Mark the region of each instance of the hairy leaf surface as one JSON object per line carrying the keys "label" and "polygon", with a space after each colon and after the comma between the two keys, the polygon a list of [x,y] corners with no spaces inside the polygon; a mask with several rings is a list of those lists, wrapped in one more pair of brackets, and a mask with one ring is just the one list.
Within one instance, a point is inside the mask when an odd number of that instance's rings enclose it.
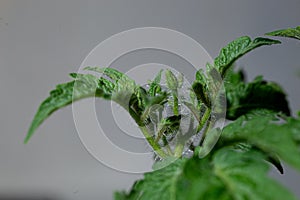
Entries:
{"label": "hairy leaf surface", "polygon": [[115,194],[116,200],[187,200],[185,199],[194,200],[204,199],[207,200],[243,200],[247,199],[268,200],[272,199],[277,200],[294,200],[296,198],[284,188],[268,177],[269,166],[263,160],[264,156],[259,153],[254,151],[246,152],[239,152],[226,148],[218,151],[212,156],[201,159],[197,158],[193,158],[189,160],[179,160],[172,164],[160,170],[145,174],[145,178],[143,180],[136,182],[129,194],[124,192]]}
{"label": "hairy leaf surface", "polygon": [[214,62],[215,66],[223,77],[226,73],[227,71],[233,64],[236,60],[248,52],[258,47],[266,45],[278,44],[281,42],[279,41],[266,38],[262,38],[260,37],[253,40],[252,40],[247,36],[243,36],[229,43],[226,47],[222,48],[219,55],[215,60]]}
{"label": "hairy leaf surface", "polygon": [[58,109],[68,105],[75,101],[83,98],[95,96],[95,95],[100,96],[107,96],[106,92],[113,86],[108,82],[103,82],[103,87],[100,87],[98,78],[92,75],[88,74],[71,74],[72,77],[76,79],[70,82],[62,84],[57,85],[55,90],[51,91],[50,95],[47,99],[43,101],[38,109],[37,113],[35,115],[25,139],[25,144],[30,139],[34,132],[41,124],[45,119],[49,117],[52,113]]}
{"label": "hairy leaf surface", "polygon": [[[265,153],[270,155],[274,154],[289,164],[300,170],[300,150],[295,138],[299,133],[299,121],[291,123],[292,119],[285,121],[270,112],[264,115],[253,112],[253,115],[246,115],[239,118],[230,124],[225,127],[222,132],[220,139],[218,143],[222,147],[228,145],[233,145],[244,142],[253,146]],[[298,134],[294,133],[298,132]]]}
{"label": "hairy leaf surface", "polygon": [[287,115],[290,115],[287,99],[286,101],[286,95],[282,88],[278,85],[272,82],[268,82],[262,79],[262,77],[258,77],[253,81],[249,83],[244,83],[242,72],[237,73],[230,73],[228,78],[226,79],[225,83],[227,102],[227,118],[232,120],[237,118],[249,112],[254,109],[268,109],[277,112],[282,112]]}
{"label": "hairy leaf surface", "polygon": [[124,192],[115,194],[115,199],[120,200],[150,200],[148,199],[155,200],[169,200],[176,199],[176,194],[178,178],[181,176],[184,164],[185,164],[185,160],[180,159],[175,162],[164,168],[153,172],[147,173],[144,175],[144,179],[136,182],[133,186],[129,194],[127,194]]}
{"label": "hairy leaf surface", "polygon": [[294,38],[300,40],[300,26],[299,26],[295,28],[290,28],[286,29],[278,30],[271,32],[265,34],[271,36],[276,36],[287,37]]}

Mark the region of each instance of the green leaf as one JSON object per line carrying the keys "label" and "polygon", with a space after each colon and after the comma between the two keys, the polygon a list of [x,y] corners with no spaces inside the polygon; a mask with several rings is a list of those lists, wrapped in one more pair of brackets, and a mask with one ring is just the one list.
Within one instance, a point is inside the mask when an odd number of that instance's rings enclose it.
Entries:
{"label": "green leaf", "polygon": [[286,29],[278,30],[272,32],[266,33],[266,35],[271,36],[278,36],[285,37],[294,38],[300,40],[300,26],[299,26],[295,28],[290,28]]}
{"label": "green leaf", "polygon": [[167,70],[166,70],[165,74],[166,78],[166,82],[169,89],[173,90],[177,90],[178,88],[178,82],[176,76],[171,72],[173,71]]}
{"label": "green leaf", "polygon": [[226,114],[228,119],[235,119],[249,112],[254,109],[268,109],[277,112],[282,112],[287,115],[290,115],[288,104],[285,93],[281,87],[275,83],[266,81],[261,78],[263,77],[256,77],[253,81],[249,83],[245,83],[243,79],[243,75],[241,72],[235,73],[231,72],[225,82],[227,105],[227,112]]}
{"label": "green leaf", "polygon": [[147,106],[148,107],[159,104],[160,105],[162,105],[167,102],[168,93],[167,92],[164,92],[160,93],[160,94],[153,97],[148,97]]}
{"label": "green leaf", "polygon": [[126,75],[122,73],[117,70],[112,68],[105,68],[95,67],[87,66],[89,67],[85,67],[84,70],[92,71],[100,73],[107,76],[113,80],[115,81],[119,79],[124,76]]}
{"label": "green leaf", "polygon": [[74,78],[76,78],[76,80],[66,83],[57,85],[55,90],[51,91],[49,97],[41,103],[37,112],[34,117],[24,142],[27,143],[34,133],[36,129],[40,126],[43,121],[47,118],[55,111],[70,104],[74,101],[76,101],[83,98],[97,96],[106,96],[109,94],[104,94],[113,86],[107,82],[102,82],[103,90],[101,88],[99,84],[99,79],[93,75],[87,74],[76,74],[72,73],[74,74],[69,74]]}
{"label": "green leaf", "polygon": [[196,96],[198,101],[204,103],[208,108],[210,105],[210,101],[209,97],[207,93],[207,88],[202,83],[195,81],[192,86],[193,92],[194,92]]}
{"label": "green leaf", "polygon": [[277,155],[278,157],[299,170],[300,170],[300,150],[298,145],[295,140],[295,131],[299,132],[299,122],[290,123],[291,119],[286,122],[282,122],[282,119],[273,114],[269,113],[269,115],[254,114],[250,115],[246,115],[239,118],[224,128],[218,143],[215,147],[217,150],[218,146],[234,145],[240,143],[244,143],[249,144],[254,147],[269,155]]}
{"label": "green leaf", "polygon": [[123,193],[115,193],[115,199],[124,200],[169,200],[176,199],[176,190],[177,190],[176,186],[178,179],[182,172],[185,160],[179,159],[177,161],[171,164],[166,167],[159,170],[153,171],[155,172],[146,173],[143,180],[138,181],[133,185],[132,189],[129,194]]}
{"label": "green leaf", "polygon": [[281,162],[277,155],[273,154],[269,154],[267,158],[265,159],[268,161],[272,164],[273,164],[276,169],[282,174],[284,174],[284,170]]}
{"label": "green leaf", "polygon": [[99,80],[99,85],[103,91],[103,98],[107,99],[111,99],[111,96],[113,92],[115,85],[115,84],[110,81],[105,79],[106,78],[100,77]]}
{"label": "green leaf", "polygon": [[260,151],[265,155],[267,156],[266,159],[269,162],[275,167],[276,167],[278,171],[282,174],[284,173],[284,170],[280,160],[276,154],[262,151],[262,149],[259,149],[254,146],[247,143],[239,143],[235,145],[234,144],[234,149],[238,149],[237,150],[246,152],[252,150]]}
{"label": "green leaf", "polygon": [[[196,81],[199,82],[203,85],[205,85],[207,82],[207,77],[206,77],[204,72],[203,69],[199,69],[196,73]],[[209,65],[208,63],[207,65]]]}
{"label": "green leaf", "polygon": [[178,84],[178,88],[182,88],[184,81],[184,75],[181,73],[179,73],[177,77]]}
{"label": "green leaf", "polygon": [[218,128],[212,128],[214,129],[209,129],[205,136],[206,136],[203,141],[203,143],[200,148],[198,154],[199,157],[202,158],[208,154],[212,150],[214,146],[217,142],[221,134],[221,130]]}
{"label": "green leaf", "polygon": [[281,42],[280,41],[264,38],[259,37],[253,40],[253,41],[247,36],[243,36],[231,42],[225,47],[221,50],[219,55],[215,60],[214,62],[215,66],[223,77],[224,77],[227,71],[233,64],[236,60],[248,52],[258,47],[266,45],[278,44]]}
{"label": "green leaf", "polygon": [[181,115],[174,115],[166,118],[163,118],[159,124],[158,129],[157,138],[156,136],[156,141],[158,141],[163,138],[162,137],[164,134],[164,136],[173,135],[179,130],[180,125],[180,121],[182,117]]}
{"label": "green leaf", "polygon": [[290,117],[288,118],[287,119],[286,128],[288,128],[292,133],[294,141],[300,146],[300,120],[298,116],[298,118],[294,118]]}
{"label": "green leaf", "polygon": [[[143,126],[144,125],[142,121],[141,120],[141,116],[145,108],[146,100],[146,95],[145,97],[146,92],[142,87],[138,87],[134,90],[132,94],[130,93],[126,94],[126,91],[121,94],[124,95],[128,95],[127,98],[130,98],[129,101],[124,99],[121,99],[122,96],[120,94],[120,101],[124,100],[123,101],[122,105],[125,109],[129,111],[129,113],[135,120],[139,126]],[[127,101],[127,105],[126,103]]]}
{"label": "green leaf", "polygon": [[133,94],[137,95],[136,92],[139,92],[137,85],[136,86],[135,81],[128,77],[128,76],[117,70],[112,68],[109,68],[91,67],[90,66],[83,69],[87,70],[97,72],[102,74],[108,77],[113,81],[114,85],[114,87],[112,93],[112,100],[124,107],[127,111],[128,110],[130,105],[129,104],[130,99]]}
{"label": "green leaf", "polygon": [[[75,101],[85,98],[94,97],[94,96],[112,100],[124,107],[125,109],[129,110],[130,104],[130,100],[133,94],[135,94],[136,89],[136,85],[134,81],[127,76],[120,72],[114,69],[108,68],[87,67],[86,70],[102,73],[106,76],[110,78],[113,82],[110,81],[102,77],[99,78],[93,75],[89,74],[81,74],[71,73],[70,76],[76,80],[70,82],[57,85],[55,90],[51,91],[49,97],[41,103],[37,112],[34,117],[24,142],[27,143],[34,133],[37,128],[42,124],[44,120],[50,116],[53,112],[70,104]],[[132,116],[137,118],[139,116]]]}
{"label": "green leaf", "polygon": [[161,85],[160,87],[161,78],[163,70],[160,70],[156,77],[154,79],[150,84],[148,92],[151,96],[155,96],[156,94],[161,92]]}
{"label": "green leaf", "polygon": [[245,82],[245,72],[242,70],[241,69],[237,71],[234,71],[233,69],[228,71],[225,78],[224,77],[224,82],[226,87],[234,87],[234,86]]}
{"label": "green leaf", "polygon": [[194,104],[186,101],[183,101],[183,103],[190,111],[199,123],[201,121],[200,110],[197,108],[196,108]]}
{"label": "green leaf", "polygon": [[184,169],[183,178],[178,180],[178,194],[177,199],[183,199],[196,200],[200,199],[211,200],[217,199],[226,200],[241,200],[248,199],[263,200],[272,199],[276,200],[285,199],[297,199],[280,185],[268,177],[268,165],[262,161],[263,157],[262,155],[254,151],[248,152],[239,152],[224,148],[214,154],[211,162],[207,159],[201,160],[192,160],[187,162]]}
{"label": "green leaf", "polygon": [[269,166],[263,161],[264,156],[258,152],[254,151],[242,152],[236,151],[229,148],[225,148],[218,151],[213,155],[200,159],[195,157],[190,159],[180,159],[171,164],[163,169],[145,174],[145,178],[135,183],[131,191],[127,194],[124,192],[115,194],[116,199],[121,200],[187,200],[197,200],[201,199],[210,200],[242,200],[246,199],[265,200],[280,200],[284,199],[289,200],[297,199],[291,193],[280,185],[275,181],[268,177]]}

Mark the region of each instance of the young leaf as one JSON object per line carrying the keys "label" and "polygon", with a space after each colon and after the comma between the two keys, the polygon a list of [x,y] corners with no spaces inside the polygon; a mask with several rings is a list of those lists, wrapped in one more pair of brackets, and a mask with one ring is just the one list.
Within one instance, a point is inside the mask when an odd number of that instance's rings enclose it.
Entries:
{"label": "young leaf", "polygon": [[115,81],[116,81],[122,77],[126,75],[122,73],[117,70],[112,68],[107,68],[93,67],[87,66],[89,67],[85,67],[84,70],[87,70],[97,72],[107,76],[111,79]]}
{"label": "young leaf", "polygon": [[197,81],[195,81],[192,86],[193,91],[195,94],[198,101],[203,103],[208,107],[210,107],[210,100],[207,93],[208,93],[207,88],[201,83]]}
{"label": "young leaf", "polygon": [[130,106],[129,102],[132,95],[137,95],[136,92],[139,91],[135,89],[139,86],[137,86],[134,80],[125,75],[124,75],[115,81],[115,85],[114,90],[112,94],[112,100],[119,104],[120,105],[125,109],[128,110],[129,106]]}
{"label": "young leaf", "polygon": [[125,75],[118,71],[114,69],[108,68],[94,68],[88,67],[87,70],[90,70],[100,72],[104,74],[114,81],[114,83],[102,77],[99,78],[93,75],[89,74],[79,74],[73,73],[69,75],[76,80],[66,83],[57,85],[55,90],[51,91],[50,95],[47,99],[42,102],[32,122],[24,142],[27,143],[34,133],[36,129],[40,126],[43,121],[47,118],[55,111],[70,104],[75,101],[79,100],[83,98],[91,97],[95,96],[114,100],[126,109],[128,109],[129,105],[129,99],[133,94],[136,87],[135,82]]}
{"label": "young leaf", "polygon": [[214,63],[216,68],[217,68],[220,73],[222,77],[224,77],[227,71],[233,64],[236,60],[248,52],[258,47],[266,45],[279,44],[280,42],[281,41],[264,38],[257,38],[252,41],[248,36],[243,36],[231,42],[225,47],[221,50],[219,56],[215,59]]}
{"label": "young leaf", "polygon": [[262,79],[262,77],[258,77],[253,81],[249,83],[246,83],[243,81],[242,74],[238,74],[231,72],[225,82],[227,102],[227,118],[233,120],[249,112],[254,109],[268,109],[277,112],[282,112],[287,115],[290,115],[287,99],[286,101],[286,95],[282,88],[278,85],[272,82],[268,82]]}
{"label": "young leaf", "polygon": [[173,73],[171,70],[166,70],[165,74],[166,78],[166,82],[169,89],[172,90],[177,90],[178,88],[178,82],[177,78]]}
{"label": "young leaf", "polygon": [[287,37],[294,38],[300,40],[300,26],[299,26],[295,28],[290,28],[286,29],[278,30],[272,32],[266,33],[266,35],[271,36],[276,36]]}
{"label": "young leaf", "polygon": [[184,75],[181,73],[179,73],[177,77],[178,84],[178,88],[182,88],[182,87],[184,83]]}
{"label": "young leaf", "polygon": [[183,103],[190,111],[199,123],[201,121],[200,110],[197,108],[196,108],[194,104],[186,101],[183,101]]}
{"label": "young leaf", "polygon": [[[205,85],[207,82],[207,77],[206,77],[204,72],[203,69],[199,69],[196,73],[196,81],[199,82],[203,85]],[[208,63],[207,65],[209,65]]]}
{"label": "young leaf", "polygon": [[163,70],[160,70],[156,77],[154,79],[150,84],[148,92],[151,96],[154,96],[161,91],[161,85],[160,87],[161,78]]}
{"label": "young leaf", "polygon": [[57,85],[55,90],[51,91],[50,95],[47,99],[43,101],[34,117],[24,142],[27,143],[35,131],[41,124],[45,119],[49,117],[52,113],[58,109],[68,105],[75,101],[83,98],[95,96],[95,95],[99,96],[103,96],[111,86],[108,82],[101,82],[106,90],[102,90],[99,84],[99,79],[93,75],[87,74],[71,74],[72,77],[77,79],[70,82],[62,84]]}
{"label": "young leaf", "polygon": [[120,105],[125,109],[128,110],[130,106],[129,102],[131,98],[132,94],[138,96],[139,105],[141,102],[141,98],[140,87],[135,84],[135,81],[130,78],[125,74],[115,69],[111,68],[88,67],[87,68],[86,66],[85,70],[94,71],[102,74],[110,78],[113,82],[115,86],[114,87],[112,94],[111,99]]}
{"label": "young leaf", "polygon": [[133,80],[126,75],[119,71],[115,69],[111,68],[88,67],[87,67],[83,68],[86,70],[97,72],[102,74],[108,77],[112,80],[114,84],[114,88],[112,94],[112,100],[124,107],[127,111],[129,107],[129,102],[132,95],[136,93],[137,89],[137,87],[134,80]]}
{"label": "young leaf", "polygon": [[115,85],[115,84],[110,81],[105,79],[106,78],[100,77],[99,80],[99,85],[103,91],[103,96],[101,96],[105,99],[111,99],[111,96],[113,92]]}
{"label": "young leaf", "polygon": [[[123,98],[123,107],[128,111],[131,116],[136,122],[139,126],[145,126],[144,121],[141,120],[142,113],[145,108],[146,100],[146,91],[141,87],[137,87],[133,93],[134,94],[129,94],[129,95],[125,93],[122,94],[128,95],[129,101],[124,99]],[[127,103],[127,104],[125,103],[126,101]],[[122,102],[122,99],[120,99],[121,100]]]}

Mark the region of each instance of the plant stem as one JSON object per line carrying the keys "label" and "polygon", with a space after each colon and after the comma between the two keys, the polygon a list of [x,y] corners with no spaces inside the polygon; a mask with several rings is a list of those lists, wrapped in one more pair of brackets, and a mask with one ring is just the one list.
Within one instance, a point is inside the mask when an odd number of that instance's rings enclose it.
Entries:
{"label": "plant stem", "polygon": [[182,153],[184,146],[183,144],[177,144],[174,151],[174,156],[178,158],[179,157],[181,157],[183,152]]}
{"label": "plant stem", "polygon": [[164,131],[165,133],[166,128],[164,127],[163,127],[158,131],[157,136],[157,138],[155,140],[156,143],[160,140],[163,135]]}
{"label": "plant stem", "polygon": [[163,140],[165,147],[169,156],[170,154],[172,157],[173,153],[171,149],[165,136],[163,136],[162,140]]}
{"label": "plant stem", "polygon": [[173,153],[164,135],[163,134],[166,129],[165,127],[164,127],[160,129],[157,134],[157,138],[154,140],[157,144],[162,137],[162,139],[165,145],[168,155],[173,155]]}
{"label": "plant stem", "polygon": [[200,117],[198,112],[200,111],[196,108],[195,107],[192,103],[189,103],[185,101],[183,102],[186,106],[191,112],[198,122],[199,124],[200,122]]}
{"label": "plant stem", "polygon": [[172,92],[173,99],[174,101],[173,102],[174,106],[173,109],[174,115],[178,116],[179,114],[178,104],[178,100],[177,91],[176,90]]}
{"label": "plant stem", "polygon": [[197,128],[197,132],[199,132],[204,126],[208,120],[210,116],[211,112],[211,109],[210,108],[206,108],[205,112],[199,123],[199,124]]}
{"label": "plant stem", "polygon": [[166,153],[162,150],[160,146],[153,138],[149,133],[146,127],[147,126],[141,126],[139,127],[149,144],[150,144],[155,152],[156,153],[162,158],[163,158],[167,157]]}
{"label": "plant stem", "polygon": [[207,134],[207,132],[210,126],[210,122],[208,122],[203,132],[203,134],[200,142],[199,145],[202,146]]}

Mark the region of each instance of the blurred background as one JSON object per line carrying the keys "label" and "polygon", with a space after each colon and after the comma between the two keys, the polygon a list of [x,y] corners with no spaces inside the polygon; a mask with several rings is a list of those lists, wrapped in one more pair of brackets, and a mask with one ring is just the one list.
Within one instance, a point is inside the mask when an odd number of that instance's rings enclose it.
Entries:
{"label": "blurred background", "polygon": [[[0,0],[0,92],[1,96],[0,113],[0,195],[17,195],[30,194],[69,199],[99,199],[110,200],[115,190],[129,189],[135,180],[143,176],[139,174],[131,174],[119,172],[105,166],[92,157],[86,150],[80,141],[74,124],[71,106],[56,113],[44,124],[40,127],[28,145],[22,144],[27,130],[40,102],[47,97],[48,93],[56,84],[69,81],[68,73],[77,71],[83,60],[92,49],[102,41],[114,34],[133,28],[149,26],[170,28],[181,32],[200,42],[212,57],[217,56],[219,49],[239,36],[246,35],[253,37],[260,36],[269,31],[300,25],[300,0],[273,1],[207,0],[188,0],[184,1],[170,0],[112,0],[108,1],[100,0]],[[237,64],[245,68],[250,80],[261,73],[268,80],[276,81],[286,89],[294,115],[300,108],[300,60],[299,55],[300,43],[295,40],[281,39],[284,44],[260,48],[242,58]],[[146,51],[124,57],[114,64],[127,70],[134,65],[153,62],[183,66],[184,62],[165,53]],[[300,197],[300,175],[293,170],[286,167],[286,175],[280,175],[274,170],[270,173],[274,178],[278,179]],[[97,114],[104,122],[112,125],[107,128],[113,133],[122,133],[115,123],[101,114],[101,109],[110,106],[109,102],[97,101]],[[147,148],[140,143],[137,148]]]}

